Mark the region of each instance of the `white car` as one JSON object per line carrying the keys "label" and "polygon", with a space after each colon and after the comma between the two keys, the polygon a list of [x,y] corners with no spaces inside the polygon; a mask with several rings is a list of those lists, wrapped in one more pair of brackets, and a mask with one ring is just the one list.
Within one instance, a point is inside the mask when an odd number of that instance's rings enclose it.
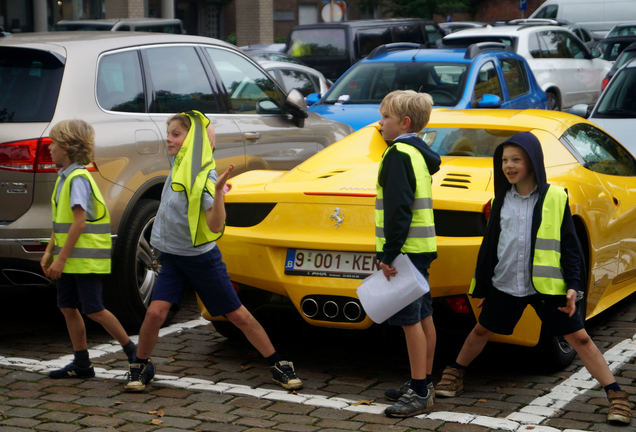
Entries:
{"label": "white car", "polygon": [[611,63],[601,59],[594,58],[578,37],[566,28],[553,25],[517,25],[489,26],[481,28],[461,30],[445,36],[442,43],[447,46],[467,46],[472,43],[488,41],[502,42],[512,47],[514,51],[526,58],[541,88],[547,93],[550,108],[558,110],[582,103],[593,104],[601,93],[602,79],[611,67]]}
{"label": "white car", "polygon": [[[634,133],[634,126],[636,122],[636,59],[634,59],[618,70],[613,77],[589,115],[588,119],[599,126],[615,138],[634,155],[636,155],[636,137]],[[576,105],[569,112],[586,117],[589,105]]]}
{"label": "white car", "polygon": [[318,93],[322,96],[328,89],[330,84],[321,72],[308,66],[287,62],[258,60],[258,63],[288,92],[294,89],[299,90],[305,97],[312,93]]}

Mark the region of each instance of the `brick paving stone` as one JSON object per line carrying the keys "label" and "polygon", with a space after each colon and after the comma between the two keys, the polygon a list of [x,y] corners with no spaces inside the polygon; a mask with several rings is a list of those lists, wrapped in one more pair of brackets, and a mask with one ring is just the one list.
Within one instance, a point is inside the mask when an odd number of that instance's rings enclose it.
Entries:
{"label": "brick paving stone", "polygon": [[254,398],[252,397],[243,397],[239,396],[234,398],[230,403],[235,406],[239,407],[254,408],[259,408],[263,409],[267,407],[272,405],[274,402],[270,400]]}
{"label": "brick paving stone", "polygon": [[203,423],[197,427],[197,430],[203,432],[242,432],[244,429],[244,427],[238,425],[234,425],[226,423],[211,423],[207,422]]}
{"label": "brick paving stone", "polygon": [[83,428],[79,425],[75,425],[64,423],[43,423],[38,425],[33,428],[35,430],[47,432],[74,432]]}
{"label": "brick paving stone", "polygon": [[362,426],[361,431],[378,432],[406,432],[408,429],[403,426],[391,425],[392,426],[384,425],[379,425],[371,423]]}
{"label": "brick paving stone", "polygon": [[148,432],[152,430],[156,430],[156,426],[152,425],[143,425],[141,424],[136,423],[132,424],[128,424],[121,426],[118,428],[118,432]]}
{"label": "brick paving stone", "polygon": [[80,413],[65,412],[63,411],[49,411],[44,413],[37,417],[39,419],[46,420],[63,423],[70,423],[84,416]]}
{"label": "brick paving stone", "polygon": [[332,428],[336,428],[348,430],[359,430],[365,423],[345,420],[327,419],[323,419],[316,423],[316,426],[322,427]]}
{"label": "brick paving stone", "polygon": [[276,414],[270,411],[265,410],[246,408],[240,407],[228,413],[235,415],[240,418],[246,417],[263,418],[270,418]]}
{"label": "brick paving stone", "polygon": [[294,414],[308,414],[316,409],[315,407],[306,405],[296,404],[291,403],[287,402],[276,402],[269,407],[271,410],[279,413]]}
{"label": "brick paving stone", "polygon": [[275,427],[280,431],[293,432],[314,432],[319,430],[319,428],[314,426],[287,423],[285,424],[280,424]]}
{"label": "brick paving stone", "polygon": [[272,421],[279,422],[284,422],[300,424],[307,424],[311,425],[316,423],[318,419],[306,415],[286,414],[277,414],[271,418]]}
{"label": "brick paving stone", "polygon": [[225,405],[221,403],[207,402],[196,402],[187,406],[188,408],[196,410],[198,412],[207,411],[224,413],[236,408],[235,406],[229,404]]}
{"label": "brick paving stone", "polygon": [[205,411],[197,414],[194,418],[204,421],[221,422],[225,422],[229,423],[235,420],[237,416],[223,412]]}
{"label": "brick paving stone", "polygon": [[171,427],[186,430],[191,430],[198,426],[201,422],[200,420],[194,419],[176,417],[164,416],[158,419],[162,421],[161,426],[163,431],[164,428]]}
{"label": "brick paving stone", "polygon": [[28,428],[24,428],[12,426],[0,426],[0,432],[32,432],[32,429]]}
{"label": "brick paving stone", "polygon": [[108,408],[96,406],[92,406],[88,405],[89,406],[83,406],[75,410],[75,412],[85,414],[91,416],[108,416],[112,415],[117,412],[117,409]]}
{"label": "brick paving stone", "polygon": [[426,418],[422,419],[413,417],[407,418],[399,422],[398,425],[425,430],[437,430],[444,422],[440,420]]}
{"label": "brick paving stone", "polygon": [[49,402],[43,404],[38,407],[50,411],[73,411],[83,406],[77,404],[71,403],[66,403],[62,401],[55,401]]}
{"label": "brick paving stone", "polygon": [[246,417],[242,417],[238,416],[240,417],[234,422],[234,424],[246,426],[250,427],[265,428],[269,428],[274,427],[277,423],[273,421],[267,420],[262,418]]}
{"label": "brick paving stone", "polygon": [[92,415],[81,418],[76,422],[84,427],[85,426],[89,428],[93,427],[106,428],[104,427],[112,428],[120,426],[124,424],[125,420],[118,418],[109,416]]}
{"label": "brick paving stone", "polygon": [[447,423],[439,428],[439,432],[485,432],[489,430],[488,428],[480,426],[475,425],[471,425],[452,423]]}
{"label": "brick paving stone", "polygon": [[588,430],[591,425],[589,422],[582,421],[578,421],[573,419],[557,418],[553,418],[545,421],[544,423],[546,426],[550,426],[555,427],[561,429],[569,429]]}
{"label": "brick paving stone", "polygon": [[14,407],[4,412],[4,415],[8,417],[15,417],[34,418],[46,411],[41,409],[24,407]]}
{"label": "brick paving stone", "polygon": [[17,417],[13,417],[9,418],[0,420],[0,425],[8,426],[23,427],[30,428],[42,422],[36,419],[31,418]]}
{"label": "brick paving stone", "polygon": [[17,399],[9,399],[5,402],[7,405],[23,407],[36,407],[43,404],[45,402],[44,401],[36,399],[19,399],[15,398]]}
{"label": "brick paving stone", "polygon": [[392,418],[387,417],[383,415],[371,414],[367,414],[363,413],[357,415],[350,420],[366,423],[375,423],[379,424],[388,425],[395,424],[400,421],[400,419]]}
{"label": "brick paving stone", "polygon": [[357,414],[351,411],[330,409],[326,408],[319,408],[311,412],[311,416],[326,419],[342,420],[346,420],[351,418]]}

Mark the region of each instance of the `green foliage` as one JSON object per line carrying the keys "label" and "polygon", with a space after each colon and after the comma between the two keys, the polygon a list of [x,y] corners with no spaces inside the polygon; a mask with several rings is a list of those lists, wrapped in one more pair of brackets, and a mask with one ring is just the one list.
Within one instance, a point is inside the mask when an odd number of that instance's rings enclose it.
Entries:
{"label": "green foliage", "polygon": [[232,44],[236,45],[237,41],[237,37],[235,33],[232,33],[225,37],[224,40],[225,41]]}

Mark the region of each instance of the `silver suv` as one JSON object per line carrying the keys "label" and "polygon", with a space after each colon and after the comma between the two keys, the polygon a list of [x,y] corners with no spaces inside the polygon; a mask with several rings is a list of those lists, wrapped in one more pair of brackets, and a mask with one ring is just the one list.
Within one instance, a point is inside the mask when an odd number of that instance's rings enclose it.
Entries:
{"label": "silver suv", "polygon": [[7,286],[48,286],[51,282],[40,273],[39,260],[51,228],[49,201],[57,169],[50,156],[48,134],[53,124],[63,119],[80,118],[92,124],[96,132],[94,176],[107,202],[112,218],[111,230],[114,236],[113,271],[104,295],[109,308],[126,324],[137,327],[144,314],[157,276],[157,263],[148,241],[163,185],[169,170],[169,162],[164,149],[167,118],[174,113],[194,109],[206,112],[216,130],[217,144],[215,153],[219,171],[233,162],[237,173],[251,169],[288,169],[351,132],[350,127],[307,112],[303,97],[297,90],[287,94],[262,68],[232,45],[210,38],[183,35],[110,32],[60,32],[43,34],[26,34],[0,40],[0,141],[0,289]]}

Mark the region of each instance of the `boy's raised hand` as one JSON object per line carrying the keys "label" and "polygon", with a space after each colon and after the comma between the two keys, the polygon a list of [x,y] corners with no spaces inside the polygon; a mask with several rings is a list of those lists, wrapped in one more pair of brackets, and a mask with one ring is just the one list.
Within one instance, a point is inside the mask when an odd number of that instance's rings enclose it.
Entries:
{"label": "boy's raised hand", "polygon": [[576,303],[577,291],[573,289],[568,289],[566,295],[566,305],[562,307],[558,307],[558,310],[569,315],[571,318],[576,310]]}
{"label": "boy's raised hand", "polygon": [[217,178],[215,185],[216,194],[222,193],[225,194],[231,190],[231,184],[228,184],[227,181],[229,178],[230,174],[234,168],[234,164],[230,164],[226,170]]}

